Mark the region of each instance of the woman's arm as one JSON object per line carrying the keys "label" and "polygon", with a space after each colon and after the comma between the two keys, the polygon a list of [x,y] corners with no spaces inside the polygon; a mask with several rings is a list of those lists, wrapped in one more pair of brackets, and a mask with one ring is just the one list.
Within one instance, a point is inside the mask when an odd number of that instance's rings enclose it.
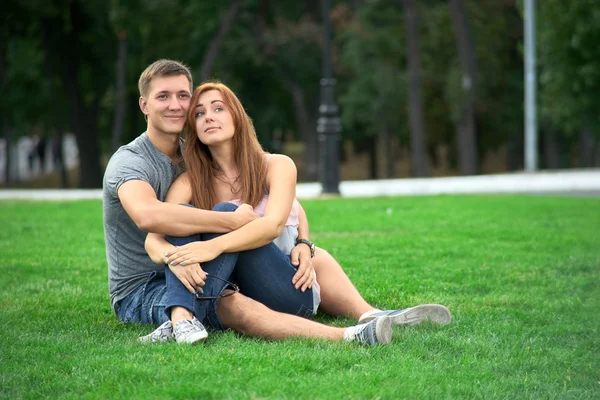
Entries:
{"label": "woman's arm", "polygon": [[299,219],[298,234],[298,238],[296,239],[309,239],[309,229],[307,217],[306,213],[301,204],[300,203],[299,212]]}
{"label": "woman's arm", "polygon": [[295,195],[297,171],[295,165],[291,159],[284,155],[273,155],[269,161],[267,173],[267,184],[269,188],[269,196],[264,215],[236,230],[208,241],[198,242],[179,247],[176,251],[168,256],[169,261],[174,263],[205,262],[213,259],[225,252],[234,252],[257,248],[271,242],[278,237],[287,222]]}
{"label": "woman's arm", "polygon": [[[174,251],[177,248],[168,242],[162,234],[152,233],[148,233],[145,243],[145,248],[152,261],[158,264],[163,264],[167,261],[165,255],[170,252]],[[165,202],[179,204],[186,204],[190,203],[192,196],[192,192],[187,173],[184,173],[172,184],[166,197]]]}
{"label": "woman's arm", "polygon": [[[297,271],[292,280],[292,282],[297,289],[300,288],[304,292],[307,288],[311,288],[316,278],[316,274],[312,265],[311,252],[310,248],[305,243],[300,243],[293,248],[290,255],[292,265],[297,266]],[[298,239],[309,239],[309,230],[307,216],[301,204],[300,206],[299,213]]]}
{"label": "woman's arm", "polygon": [[296,193],[296,185],[297,171],[294,162],[288,157],[284,155],[272,155],[268,163],[267,176],[267,186],[269,190],[269,197],[263,217],[257,219],[236,230],[211,240],[211,242],[224,252],[233,252],[252,249],[268,244],[278,237],[285,226],[290,214],[292,206]]}

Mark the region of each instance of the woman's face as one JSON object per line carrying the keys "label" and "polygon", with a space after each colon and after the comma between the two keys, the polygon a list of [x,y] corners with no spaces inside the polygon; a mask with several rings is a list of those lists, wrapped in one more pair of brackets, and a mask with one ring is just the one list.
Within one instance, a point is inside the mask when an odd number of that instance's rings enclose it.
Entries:
{"label": "woman's face", "polygon": [[219,144],[232,140],[235,131],[235,128],[231,112],[227,107],[224,101],[221,92],[217,90],[210,90],[201,94],[195,107],[196,127],[199,140],[206,145],[212,145]]}

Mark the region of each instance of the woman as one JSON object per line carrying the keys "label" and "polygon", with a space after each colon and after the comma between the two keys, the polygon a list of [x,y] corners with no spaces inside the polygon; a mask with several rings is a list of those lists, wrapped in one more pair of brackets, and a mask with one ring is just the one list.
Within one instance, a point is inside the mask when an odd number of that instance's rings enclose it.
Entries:
{"label": "woman", "polygon": [[[313,270],[299,278],[303,290],[295,290],[291,282],[297,272],[288,257],[298,235],[299,216],[303,211],[295,199],[296,167],[291,159],[283,155],[270,155],[264,152],[259,144],[251,121],[234,93],[223,84],[210,82],[197,87],[192,99],[187,121],[188,131],[184,153],[187,169],[171,186],[166,201],[187,204],[206,209],[222,208],[224,203],[235,204],[245,207],[252,206],[261,217],[237,230],[221,236],[215,235],[174,248],[176,242],[155,234],[148,234],[146,245],[147,252],[156,263],[167,262],[171,269],[190,292],[202,291],[203,277],[180,273],[176,267],[207,263],[224,253],[235,254],[237,266],[232,271],[231,279],[239,283],[241,292],[275,310],[309,317],[317,308],[320,300],[318,287]],[[263,264],[272,268],[273,274],[266,276],[261,269],[247,267],[257,262],[255,253],[250,257],[244,250],[258,249],[266,256]],[[394,312],[395,323],[406,323],[405,311]],[[392,329],[382,325],[386,343],[390,338]],[[420,321],[431,316],[432,309],[427,309],[428,315],[418,310]],[[364,302],[364,311],[378,312]]]}
{"label": "woman", "polygon": [[[311,268],[292,285],[296,269],[291,263],[289,256],[298,235],[300,204],[295,200],[296,180],[296,168],[289,156],[265,154],[257,140],[253,125],[234,93],[222,83],[207,83],[197,88],[192,99],[187,121],[188,131],[184,149],[187,171],[173,183],[166,198],[167,202],[190,204],[197,208],[212,209],[218,204],[221,210],[224,202],[243,207],[252,207],[262,217],[225,236],[213,235],[177,248],[172,245],[180,243],[174,238],[167,239],[157,234],[147,234],[146,249],[153,260],[159,263],[166,262],[171,266],[183,266],[211,261],[223,253],[237,253],[246,250],[269,247],[261,252],[264,263],[279,269],[276,276],[247,276],[251,268],[235,268],[230,279],[237,282],[243,293],[275,310],[308,317],[315,313],[320,302],[319,289],[314,272]],[[178,278],[190,292],[204,291],[197,277],[178,274]],[[257,262],[257,256],[254,252],[251,259],[243,252],[239,254],[238,266]],[[177,268],[170,268],[177,274]]]}

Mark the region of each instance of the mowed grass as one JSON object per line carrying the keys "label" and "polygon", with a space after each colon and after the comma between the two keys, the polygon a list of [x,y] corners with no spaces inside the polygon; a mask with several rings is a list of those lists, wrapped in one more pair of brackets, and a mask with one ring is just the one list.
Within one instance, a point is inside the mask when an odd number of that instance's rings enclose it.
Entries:
{"label": "mowed grass", "polygon": [[[600,399],[600,199],[516,196],[411,197],[407,198],[345,199],[303,202],[309,216],[312,240],[335,255],[367,301],[381,308],[400,308],[422,303],[443,303],[453,311],[454,323],[441,328],[430,324],[395,329],[392,345],[372,349],[354,344],[298,339],[272,343],[231,333],[212,334],[206,342],[197,346],[138,344],[135,338],[150,331],[148,327],[120,324],[109,307],[101,202],[0,202],[0,286],[0,398],[125,398],[278,399],[282,398],[539,399]],[[353,323],[348,319],[319,316],[317,320],[342,326]]]}

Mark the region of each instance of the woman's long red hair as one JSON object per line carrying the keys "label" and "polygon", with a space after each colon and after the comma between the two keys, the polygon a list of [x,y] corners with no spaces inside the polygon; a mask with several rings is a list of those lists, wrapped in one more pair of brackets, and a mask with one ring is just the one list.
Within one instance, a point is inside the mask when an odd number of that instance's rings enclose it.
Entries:
{"label": "woman's long red hair", "polygon": [[265,194],[266,172],[265,152],[258,141],[253,124],[236,95],[225,85],[219,82],[205,82],[196,88],[192,97],[187,117],[187,130],[184,151],[184,157],[192,191],[192,203],[195,207],[209,210],[213,208],[217,202],[214,184],[218,171],[208,147],[199,140],[196,125],[196,106],[201,95],[209,90],[218,90],[221,94],[227,110],[231,113],[235,129],[233,139],[233,147],[234,161],[238,169],[239,196],[242,202],[256,207]]}

